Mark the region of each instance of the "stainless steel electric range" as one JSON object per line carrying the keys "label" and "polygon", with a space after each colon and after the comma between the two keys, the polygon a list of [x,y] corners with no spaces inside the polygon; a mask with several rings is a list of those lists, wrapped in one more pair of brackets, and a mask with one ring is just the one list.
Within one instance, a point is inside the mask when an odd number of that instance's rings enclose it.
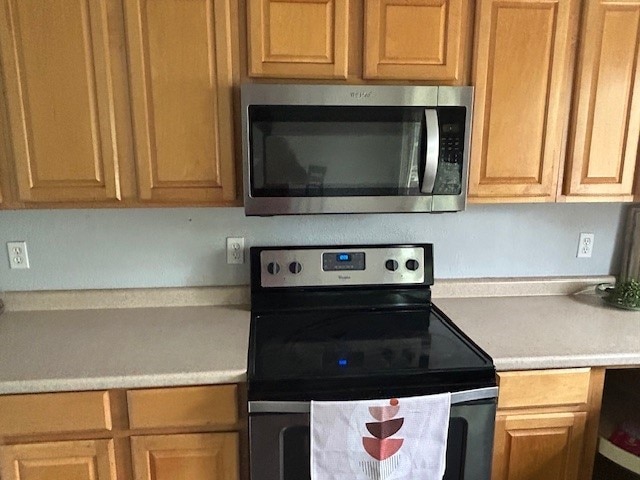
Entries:
{"label": "stainless steel electric range", "polygon": [[248,385],[251,480],[304,480],[310,478],[309,449],[309,412],[311,400],[348,400],[383,399],[453,392],[444,480],[489,480],[497,394],[493,360],[431,302],[430,287],[433,283],[433,254],[431,244],[394,245],[286,247],[255,247],[250,250],[251,274],[251,327],[248,366]]}

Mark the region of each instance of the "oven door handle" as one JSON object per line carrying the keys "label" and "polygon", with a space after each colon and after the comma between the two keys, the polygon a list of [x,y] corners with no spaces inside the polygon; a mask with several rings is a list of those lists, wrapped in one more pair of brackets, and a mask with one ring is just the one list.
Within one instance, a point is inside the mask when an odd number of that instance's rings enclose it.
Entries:
{"label": "oven door handle", "polygon": [[[311,402],[301,401],[250,401],[248,404],[248,413],[310,413]],[[498,387],[487,387],[479,389],[456,392],[451,392],[451,404],[453,405],[478,400],[497,398],[498,394]]]}
{"label": "oven door handle", "polygon": [[432,194],[434,187],[437,173],[440,142],[439,129],[438,114],[436,109],[425,109],[426,142],[425,165],[421,188],[421,193],[426,194]]}

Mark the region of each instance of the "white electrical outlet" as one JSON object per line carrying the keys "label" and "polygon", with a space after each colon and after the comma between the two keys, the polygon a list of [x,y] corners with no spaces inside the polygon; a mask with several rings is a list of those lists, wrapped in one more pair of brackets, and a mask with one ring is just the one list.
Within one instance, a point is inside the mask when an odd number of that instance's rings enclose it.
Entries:
{"label": "white electrical outlet", "polygon": [[227,237],[227,247],[226,251],[227,257],[227,264],[244,264],[244,237]]}
{"label": "white electrical outlet", "polygon": [[580,233],[577,255],[578,258],[588,258],[592,257],[593,248],[594,240],[594,233]]}
{"label": "white electrical outlet", "polygon": [[28,269],[30,268],[28,255],[26,242],[23,241],[19,242],[7,242],[7,249],[9,257],[10,267],[12,269]]}

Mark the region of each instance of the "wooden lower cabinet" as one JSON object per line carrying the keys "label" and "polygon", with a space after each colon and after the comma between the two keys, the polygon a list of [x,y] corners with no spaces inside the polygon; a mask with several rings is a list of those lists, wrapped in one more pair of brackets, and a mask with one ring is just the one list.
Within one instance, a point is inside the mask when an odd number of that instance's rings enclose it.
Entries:
{"label": "wooden lower cabinet", "polygon": [[134,480],[235,480],[239,479],[238,433],[207,433],[205,434],[162,435],[133,437],[131,441],[134,476]]}
{"label": "wooden lower cabinet", "polygon": [[586,412],[503,415],[497,416],[492,480],[531,480],[535,479],[556,480],[577,480],[581,458],[586,418]]}
{"label": "wooden lower cabinet", "polygon": [[113,440],[79,440],[77,441],[68,441],[12,445],[0,447],[0,477],[4,480],[116,480],[115,459]]}
{"label": "wooden lower cabinet", "polygon": [[240,387],[236,384],[203,386],[86,392],[48,393],[0,396],[0,480],[238,480],[240,476],[240,428],[245,421],[240,418]]}
{"label": "wooden lower cabinet", "polygon": [[565,369],[511,372],[498,373],[499,394],[494,446],[492,480],[591,480],[604,381],[604,368],[576,368]]}

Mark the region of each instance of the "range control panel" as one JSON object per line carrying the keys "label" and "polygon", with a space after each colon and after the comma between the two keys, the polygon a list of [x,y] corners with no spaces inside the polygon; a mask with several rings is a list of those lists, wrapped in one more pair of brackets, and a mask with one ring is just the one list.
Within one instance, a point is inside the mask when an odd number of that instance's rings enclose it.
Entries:
{"label": "range control panel", "polygon": [[292,250],[265,250],[260,253],[260,274],[262,287],[299,287],[312,286],[416,284],[423,283],[425,279],[425,253],[423,247],[369,247],[364,248],[329,249],[319,248]]}

